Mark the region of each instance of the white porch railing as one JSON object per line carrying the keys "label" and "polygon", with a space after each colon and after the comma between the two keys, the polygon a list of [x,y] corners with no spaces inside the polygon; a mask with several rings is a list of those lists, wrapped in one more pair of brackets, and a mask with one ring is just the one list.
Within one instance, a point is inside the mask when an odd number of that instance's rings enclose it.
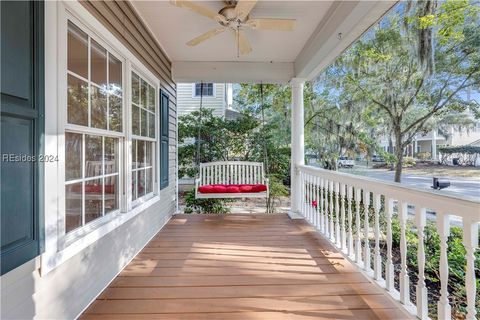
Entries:
{"label": "white porch railing", "polygon": [[[463,228],[463,243],[466,251],[465,282],[467,302],[466,319],[472,320],[476,319],[476,300],[475,251],[478,246],[478,237],[480,217],[480,199],[462,199],[427,190],[417,189],[374,179],[346,174],[298,164],[295,171],[299,176],[302,196],[301,215],[366,273],[420,319],[428,319],[428,298],[425,280],[425,236],[424,231],[428,217],[436,221],[436,227],[440,240],[440,261],[439,270],[441,287],[439,300],[437,306],[438,319],[451,319],[451,308],[448,289],[449,265],[447,251],[451,220]],[[413,219],[418,239],[417,257],[418,263],[415,306],[411,301],[410,294],[410,280],[407,268],[407,242],[406,235],[409,217]],[[394,261],[392,255],[392,217],[397,217],[400,228],[400,266],[398,274],[399,292],[395,287]],[[386,250],[381,251],[380,242],[386,243]],[[385,222],[384,232],[380,230],[381,221]]]}

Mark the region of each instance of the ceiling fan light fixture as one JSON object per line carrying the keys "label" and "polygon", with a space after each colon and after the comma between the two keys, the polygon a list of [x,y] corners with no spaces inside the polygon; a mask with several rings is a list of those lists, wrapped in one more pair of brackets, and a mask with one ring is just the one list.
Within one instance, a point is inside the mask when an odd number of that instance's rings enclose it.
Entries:
{"label": "ceiling fan light fixture", "polygon": [[186,0],[170,0],[170,3],[180,8],[185,8],[216,21],[220,26],[205,33],[187,42],[187,46],[195,46],[229,29],[236,34],[237,42],[237,52],[243,55],[250,53],[252,50],[250,43],[244,33],[245,26],[254,30],[290,31],[294,30],[296,20],[292,19],[259,18],[251,19],[249,15],[256,4],[258,0],[229,0],[224,2],[228,4],[217,13],[209,8],[195,2]]}

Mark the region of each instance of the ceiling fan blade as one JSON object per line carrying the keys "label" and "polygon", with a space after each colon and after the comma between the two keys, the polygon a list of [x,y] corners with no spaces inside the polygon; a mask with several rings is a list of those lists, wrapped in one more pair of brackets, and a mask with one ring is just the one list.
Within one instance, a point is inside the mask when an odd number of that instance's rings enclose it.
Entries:
{"label": "ceiling fan blade", "polygon": [[194,46],[200,44],[200,43],[209,39],[225,31],[225,27],[218,27],[207,32],[191,40],[186,43],[189,46]]}
{"label": "ceiling fan blade", "polygon": [[256,19],[249,19],[245,24],[254,29],[270,30],[285,31],[293,31],[295,27],[296,21],[295,19],[277,19],[261,18]]}
{"label": "ceiling fan blade", "polygon": [[225,17],[206,7],[198,4],[193,1],[181,0],[171,0],[170,2],[171,4],[180,8],[186,8],[191,10],[196,13],[209,18],[215,20],[219,22],[227,22],[225,18]]}
{"label": "ceiling fan blade", "polygon": [[242,21],[246,20],[245,19],[256,4],[257,2],[256,0],[252,1],[253,0],[239,0],[235,8],[236,14],[238,19]]}
{"label": "ceiling fan blade", "polygon": [[238,36],[239,48],[240,54],[245,55],[251,52],[252,50],[252,48],[249,41],[242,30],[238,30]]}

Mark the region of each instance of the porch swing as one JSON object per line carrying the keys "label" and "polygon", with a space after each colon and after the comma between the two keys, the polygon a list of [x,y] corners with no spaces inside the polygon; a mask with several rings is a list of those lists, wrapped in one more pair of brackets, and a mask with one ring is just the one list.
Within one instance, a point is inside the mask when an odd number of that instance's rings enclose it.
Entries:
{"label": "porch swing", "polygon": [[[197,141],[196,162],[198,169],[198,177],[195,181],[195,199],[222,199],[245,198],[268,198],[269,194],[269,182],[265,174],[264,162],[234,161],[220,161],[204,163],[200,163],[201,141],[201,128],[202,123],[201,114],[203,106],[203,82],[200,83],[200,104],[199,125]],[[264,121],[263,102],[263,84],[261,84],[262,114],[262,126]],[[265,143],[264,146],[264,161],[267,162],[267,151]]]}

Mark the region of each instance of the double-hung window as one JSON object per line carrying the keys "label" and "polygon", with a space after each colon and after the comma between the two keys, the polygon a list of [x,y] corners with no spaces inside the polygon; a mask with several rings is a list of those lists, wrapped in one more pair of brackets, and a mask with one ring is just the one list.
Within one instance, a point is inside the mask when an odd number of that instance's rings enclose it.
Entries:
{"label": "double-hung window", "polygon": [[198,97],[202,96],[206,97],[208,96],[213,97],[214,95],[214,84],[212,83],[195,83],[195,96]]}
{"label": "double-hung window", "polygon": [[132,71],[131,76],[131,123],[132,137],[131,150],[132,164],[131,168],[132,184],[132,198],[134,205],[139,202],[142,198],[147,198],[153,194],[156,173],[155,175],[156,127],[157,118],[156,115],[156,102],[157,100],[155,87],[144,78],[137,73]]}
{"label": "double-hung window", "polygon": [[121,182],[123,178],[121,170],[121,146],[124,141],[123,110],[123,62],[97,41],[72,22],[68,20],[67,49],[67,111],[65,129],[65,233],[75,230],[93,221],[111,213],[118,211],[120,207]]}

